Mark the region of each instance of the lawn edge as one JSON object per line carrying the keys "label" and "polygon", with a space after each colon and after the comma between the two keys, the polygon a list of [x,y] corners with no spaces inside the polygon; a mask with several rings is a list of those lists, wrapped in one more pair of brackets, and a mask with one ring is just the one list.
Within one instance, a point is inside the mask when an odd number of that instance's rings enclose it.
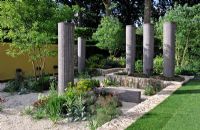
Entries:
{"label": "lawn edge", "polygon": [[114,119],[109,122],[106,123],[97,129],[98,130],[123,130],[125,129],[133,123],[138,119],[148,112],[154,108],[166,99],[174,92],[190,80],[194,78],[194,76],[181,76],[185,78],[185,80],[181,82],[171,82],[174,84],[169,85],[158,93],[156,95],[152,96],[143,102],[142,102],[136,106],[135,106],[127,111],[124,115],[119,116],[119,117]]}

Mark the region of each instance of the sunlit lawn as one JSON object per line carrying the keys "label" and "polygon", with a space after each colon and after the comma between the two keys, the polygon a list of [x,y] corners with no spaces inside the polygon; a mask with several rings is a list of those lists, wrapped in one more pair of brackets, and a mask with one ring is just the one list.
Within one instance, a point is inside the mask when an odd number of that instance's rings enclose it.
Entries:
{"label": "sunlit lawn", "polygon": [[133,124],[126,129],[129,130],[200,130],[200,81],[190,81],[190,82],[186,84],[175,92],[167,99],[162,103],[159,105],[154,109],[142,117]]}

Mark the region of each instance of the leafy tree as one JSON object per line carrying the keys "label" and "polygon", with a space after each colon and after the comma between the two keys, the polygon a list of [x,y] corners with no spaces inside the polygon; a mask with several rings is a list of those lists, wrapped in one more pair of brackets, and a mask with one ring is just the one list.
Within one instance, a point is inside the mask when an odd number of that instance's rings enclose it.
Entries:
{"label": "leafy tree", "polygon": [[199,27],[200,21],[200,4],[190,7],[187,6],[189,5],[180,6],[182,5],[175,5],[175,7],[167,12],[164,17],[161,18],[157,24],[157,32],[158,36],[162,39],[162,35],[163,23],[166,21],[171,21],[175,22],[177,26],[176,37],[176,65],[182,67],[193,62],[195,62],[199,60],[200,54],[200,44],[199,46],[200,40],[200,25]]}
{"label": "leafy tree", "polygon": [[101,21],[101,23],[98,28],[97,30],[93,35],[93,39],[97,41],[98,41],[98,43],[97,45],[99,48],[108,50],[110,54],[116,55],[118,51],[122,49],[123,47],[124,39],[124,35],[123,37],[124,32],[122,26],[122,25],[117,18],[113,17],[104,17]]}
{"label": "leafy tree", "polygon": [[29,60],[32,64],[33,70],[36,78],[37,73],[36,69],[39,70],[38,76],[41,76],[45,67],[45,58],[48,56],[52,56],[56,54],[51,50],[49,48],[48,44],[54,42],[57,38],[57,23],[61,21],[72,19],[74,13],[72,8],[60,4],[56,4],[54,1],[48,0],[38,0],[40,1],[32,0],[26,0],[14,1],[6,0],[4,1],[0,1],[0,20],[1,18],[0,27],[0,36],[1,40],[8,39],[12,42],[8,44],[11,46],[6,52],[11,56],[28,55]]}

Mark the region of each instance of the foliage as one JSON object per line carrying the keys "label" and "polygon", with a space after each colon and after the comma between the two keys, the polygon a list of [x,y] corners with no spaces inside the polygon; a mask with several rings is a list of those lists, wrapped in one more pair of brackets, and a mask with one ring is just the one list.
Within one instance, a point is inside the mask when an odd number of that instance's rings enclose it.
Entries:
{"label": "foliage", "polygon": [[[66,116],[68,119],[68,121],[72,122],[76,121],[85,120],[87,119],[88,113],[86,111],[86,106],[83,104],[85,103],[82,96],[81,95],[77,96],[77,93],[72,93],[74,94],[70,93],[73,95],[69,96],[66,96],[66,103],[65,101],[64,105],[66,108],[67,113]],[[67,95],[69,95],[68,93]]]}
{"label": "foliage", "polygon": [[144,94],[150,96],[155,94],[161,90],[161,87],[160,86],[156,86],[148,85],[150,86],[146,86],[145,89]]}
{"label": "foliage", "polygon": [[101,62],[101,63],[104,69],[105,67],[105,69],[112,68],[121,67],[125,67],[125,62],[126,64],[125,59],[126,58],[121,57],[117,58],[113,56],[108,57],[107,59],[103,59]]}
{"label": "foliage", "polygon": [[167,12],[164,17],[162,17],[159,21],[156,26],[157,28],[157,34],[160,39],[162,39],[162,37],[163,23],[167,21],[171,21],[175,22],[177,26],[176,37],[176,64],[178,67],[182,67],[190,63],[199,59],[200,45],[199,47],[200,38],[200,34],[199,36],[200,30],[199,22],[200,16],[200,4],[198,4],[191,7],[190,7],[186,5],[182,6],[179,5],[175,5],[175,7]]}
{"label": "foliage", "polygon": [[32,0],[28,0],[12,1],[6,0],[0,2],[0,20],[1,18],[0,27],[0,37],[2,40],[9,39],[13,43],[9,43],[10,47],[7,51],[7,54],[13,57],[26,54],[28,56],[29,60],[32,64],[32,66],[35,76],[37,75],[36,71],[37,67],[39,71],[38,75],[41,76],[43,73],[45,66],[45,58],[49,56],[55,56],[55,51],[51,50],[48,45],[50,43],[55,42],[56,35],[57,29],[57,23],[61,21],[70,20],[73,16],[73,11],[70,7],[60,4],[55,3],[54,1],[48,0],[42,0],[38,1]]}
{"label": "foliage", "polygon": [[33,107],[29,106],[27,107],[25,107],[23,111],[23,114],[29,115],[33,115]]}
{"label": "foliage", "polygon": [[184,75],[199,75],[200,73],[200,62],[198,61],[194,61],[192,62],[191,62],[188,64],[181,67],[176,67],[175,72],[177,73],[175,74]]}
{"label": "foliage", "polygon": [[112,68],[121,67],[125,67],[125,58],[123,57],[117,57],[111,56],[107,58],[105,58],[101,55],[93,55],[95,56],[91,56],[86,62],[86,66],[89,68],[100,68],[105,69]]}
{"label": "foliage", "polygon": [[124,41],[123,37],[124,38],[123,34],[124,32],[122,26],[122,25],[117,18],[111,17],[105,17],[101,20],[101,24],[98,27],[97,31],[93,34],[93,39],[97,41],[98,41],[98,43],[97,45],[99,48],[108,50],[110,54],[116,55],[118,51],[122,49],[123,47]]}
{"label": "foliage", "polygon": [[[53,85],[52,84],[50,91],[50,92],[47,96],[43,96],[39,95],[39,99],[33,104],[33,108],[30,108],[26,109],[24,113],[31,115],[33,118],[37,119],[48,118],[55,122],[63,118],[70,122],[86,120],[90,120],[97,123],[98,124],[94,127],[99,126],[115,117],[120,114],[120,112],[118,108],[118,101],[115,97],[111,96],[105,96],[107,95],[102,96],[99,94],[97,94],[93,91],[81,91],[77,88],[76,84],[75,86],[71,85],[68,86],[66,92],[62,95],[59,96]],[[99,82],[95,80],[80,80],[82,81],[78,84],[82,86],[87,85],[88,89],[90,85],[91,89],[94,86],[98,86]],[[101,120],[104,119],[104,121]]]}
{"label": "foliage", "polygon": [[98,102],[97,100],[96,112],[95,116],[94,114],[90,121],[90,127],[91,129],[95,129],[107,122],[111,120],[119,115],[120,115],[120,111],[118,107],[117,109],[118,103],[117,105],[117,100],[114,98],[110,96],[105,96],[107,97],[99,97]]}
{"label": "foliage", "polygon": [[143,64],[142,60],[137,60],[135,63],[135,70],[137,73],[141,73],[143,70]]}
{"label": "foliage", "polygon": [[91,91],[93,88],[101,86],[100,85],[100,84],[98,80],[86,79],[81,79],[81,80],[77,82],[76,86],[77,90],[81,91],[82,92]]}
{"label": "foliage", "polygon": [[76,27],[75,30],[75,38],[82,37],[83,37],[87,39],[91,39],[92,35],[96,30],[92,28],[82,27]]}
{"label": "foliage", "polygon": [[18,94],[23,94],[27,93],[31,91],[42,92],[40,91],[48,90],[50,86],[51,83],[55,83],[54,82],[49,76],[44,76],[37,78],[37,81],[33,78],[32,77],[28,78],[21,77],[20,79],[18,78],[15,79],[7,82],[6,87],[4,89],[5,92],[11,92],[9,93],[18,92]]}
{"label": "foliage", "polygon": [[153,70],[155,74],[161,74],[163,71],[163,58],[160,56],[156,56],[154,59],[153,63],[154,62],[153,68],[154,66]]}
{"label": "foliage", "polygon": [[101,60],[104,59],[102,55],[97,55],[99,54],[92,56],[88,59],[86,61],[86,66],[89,68],[102,68],[103,66],[101,64]]}
{"label": "foliage", "polygon": [[108,78],[107,78],[102,81],[102,82],[104,86],[116,86],[120,84],[115,80],[112,80]]}

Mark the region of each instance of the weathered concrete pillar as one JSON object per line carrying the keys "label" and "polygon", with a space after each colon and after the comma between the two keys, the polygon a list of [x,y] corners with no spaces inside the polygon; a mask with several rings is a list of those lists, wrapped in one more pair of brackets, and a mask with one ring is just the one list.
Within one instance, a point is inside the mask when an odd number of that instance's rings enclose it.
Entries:
{"label": "weathered concrete pillar", "polygon": [[149,23],[145,23],[143,26],[143,73],[147,75],[152,75],[153,73],[153,65],[154,49],[154,30],[153,25]]}
{"label": "weathered concrete pillar", "polygon": [[164,68],[163,75],[167,77],[172,77],[174,76],[175,66],[175,42],[176,36],[175,38],[176,28],[176,24],[172,22],[166,22],[165,24],[164,22],[163,29],[163,55],[164,61],[163,66]]}
{"label": "weathered concrete pillar", "polygon": [[134,73],[135,66],[134,68],[135,61],[136,47],[136,38],[135,27],[134,27],[131,25],[127,25],[126,28],[126,69],[128,73],[128,75],[130,75]]}
{"label": "weathered concrete pillar", "polygon": [[78,72],[80,73],[84,71],[85,67],[85,52],[86,48],[85,45],[86,47],[85,43],[85,39],[81,37],[78,37]]}
{"label": "weathered concrete pillar", "polygon": [[62,23],[58,23],[58,93],[61,94],[62,94],[67,86],[67,84],[71,82],[72,84],[74,81],[74,59],[73,55],[74,47],[74,24],[65,22],[60,22]]}

